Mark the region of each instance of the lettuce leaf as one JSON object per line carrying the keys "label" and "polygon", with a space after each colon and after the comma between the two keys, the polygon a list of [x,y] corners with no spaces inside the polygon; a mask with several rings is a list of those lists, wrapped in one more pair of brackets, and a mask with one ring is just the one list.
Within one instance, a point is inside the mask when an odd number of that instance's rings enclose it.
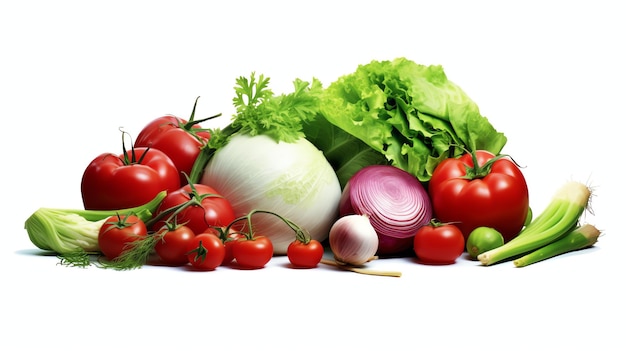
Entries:
{"label": "lettuce leaf", "polygon": [[[342,162],[351,166],[342,178],[355,169],[357,164],[361,168],[366,162],[381,163],[381,159],[369,153],[362,154],[366,148],[362,145],[350,146],[349,137],[321,123],[325,120],[348,135],[357,139],[386,158],[387,162],[411,173],[424,183],[429,180],[435,167],[445,158],[461,156],[464,152],[483,149],[498,155],[508,140],[503,133],[498,132],[480,112],[478,107],[460,87],[448,80],[441,66],[437,65],[424,66],[404,58],[397,58],[391,61],[373,61],[368,64],[358,66],[355,72],[341,77],[327,87],[320,96],[319,109],[321,117],[305,123],[304,132],[310,140],[328,156],[331,149],[341,155],[333,166],[341,168]],[[342,145],[341,153],[335,150]],[[326,130],[324,135],[318,130]]]}
{"label": "lettuce leaf", "polygon": [[303,124],[303,131],[310,142],[323,152],[323,154],[335,171],[342,190],[352,175],[365,166],[375,164],[388,164],[387,160],[383,154],[372,148],[362,141],[330,123],[322,115],[318,114],[314,120]]}

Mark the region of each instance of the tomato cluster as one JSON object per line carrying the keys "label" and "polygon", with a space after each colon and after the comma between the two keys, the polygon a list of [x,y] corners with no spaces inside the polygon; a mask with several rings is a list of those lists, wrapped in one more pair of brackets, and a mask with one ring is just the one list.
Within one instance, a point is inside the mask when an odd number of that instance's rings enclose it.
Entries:
{"label": "tomato cluster", "polygon": [[[133,263],[132,259],[141,256],[142,248],[147,249],[144,253],[155,252],[160,264],[171,266],[182,266],[189,265],[192,269],[206,271],[236,263],[236,267],[243,269],[257,269],[262,268],[273,258],[273,246],[271,240],[265,236],[242,233],[219,227],[210,227],[203,232],[197,234],[187,225],[168,222],[156,232],[151,232],[148,225],[136,216],[132,215],[125,216],[120,215],[111,217],[101,226],[98,242],[102,252],[106,259],[118,263]],[[313,268],[320,262],[324,251],[323,246],[317,240],[310,240],[307,244],[295,239],[290,248],[288,256],[294,267],[303,268]],[[120,267],[130,268],[134,266],[117,265]],[[146,246],[142,246],[142,242],[146,242]]]}
{"label": "tomato cluster", "polygon": [[201,128],[198,123],[205,120],[194,120],[197,98],[189,121],[181,118],[169,115],[156,118],[143,127],[131,150],[127,150],[123,137],[122,154],[104,153],[93,159],[84,172],[81,184],[81,191],[85,209],[109,210],[134,207],[146,203],[163,190],[174,191],[187,182],[187,177],[191,172],[193,164],[210,137],[209,132]]}
{"label": "tomato cluster", "polygon": [[[149,256],[156,256],[159,264],[170,266],[189,266],[197,270],[213,270],[222,265],[234,265],[246,269],[256,269],[264,267],[271,259],[274,251],[272,243],[268,237],[235,229],[237,222],[250,218],[237,218],[229,201],[208,185],[189,183],[189,175],[196,159],[210,138],[208,130],[201,128],[198,123],[205,120],[194,121],[197,98],[189,121],[170,115],[155,118],[142,129],[135,143],[127,150],[125,140],[127,133],[123,131],[122,154],[104,153],[93,159],[86,168],[82,178],[81,191],[85,208],[93,210],[113,210],[140,206],[150,201],[159,193],[165,190],[167,194],[154,212],[151,220],[144,222],[136,215],[112,216],[101,226],[98,241],[103,256],[116,267],[129,268],[138,266],[146,262]],[[315,240],[301,241],[297,235],[288,255],[294,267],[312,268],[321,261],[323,246]]]}
{"label": "tomato cluster", "polygon": [[172,266],[189,265],[198,270],[215,270],[218,266],[231,264],[234,259],[240,268],[258,269],[264,267],[273,256],[273,247],[271,241],[264,236],[232,232],[228,229],[235,220],[233,209],[229,202],[210,187],[202,184],[188,184],[174,191],[168,193],[149,222],[144,222],[135,216],[116,216],[109,218],[101,228],[99,242],[102,251],[108,260],[126,261],[129,266],[140,265],[144,261],[135,262],[136,258],[154,251],[161,264]]}

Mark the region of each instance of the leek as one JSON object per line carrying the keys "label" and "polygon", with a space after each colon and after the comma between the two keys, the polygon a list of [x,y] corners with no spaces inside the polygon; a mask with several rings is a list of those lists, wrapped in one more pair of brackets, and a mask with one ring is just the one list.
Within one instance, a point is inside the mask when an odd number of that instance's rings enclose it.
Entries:
{"label": "leek", "polygon": [[587,208],[591,195],[591,190],[584,184],[574,181],[570,181],[565,184],[557,191],[544,211],[538,216],[513,239],[501,246],[483,253],[476,258],[484,265],[490,265],[537,249],[557,240],[570,231],[576,226],[580,217]]}
{"label": "leek", "polygon": [[72,254],[78,252],[99,252],[98,237],[100,228],[110,216],[134,214],[143,221],[151,219],[154,212],[166,195],[166,191],[162,191],[146,204],[131,208],[116,210],[95,210],[73,209],[39,208],[25,221],[25,228],[32,243],[42,250],[53,251],[61,255]]}
{"label": "leek", "polygon": [[593,246],[596,242],[601,233],[594,225],[586,224],[576,228],[557,240],[549,244],[527,254],[513,261],[514,265],[517,267],[523,267],[555,256],[574,251],[579,250]]}

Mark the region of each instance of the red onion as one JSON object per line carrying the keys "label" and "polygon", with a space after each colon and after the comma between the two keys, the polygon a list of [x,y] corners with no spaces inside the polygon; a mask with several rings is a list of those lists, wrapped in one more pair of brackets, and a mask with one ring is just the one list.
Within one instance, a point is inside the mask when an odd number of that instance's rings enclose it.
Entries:
{"label": "red onion", "polygon": [[379,245],[377,253],[381,255],[390,254],[396,254],[409,249],[412,245],[413,239],[418,229],[429,222],[432,218],[432,205],[423,184],[415,177],[402,169],[389,165],[371,165],[360,170],[351,177],[343,190],[340,201],[340,216],[351,214],[367,215],[379,238]]}

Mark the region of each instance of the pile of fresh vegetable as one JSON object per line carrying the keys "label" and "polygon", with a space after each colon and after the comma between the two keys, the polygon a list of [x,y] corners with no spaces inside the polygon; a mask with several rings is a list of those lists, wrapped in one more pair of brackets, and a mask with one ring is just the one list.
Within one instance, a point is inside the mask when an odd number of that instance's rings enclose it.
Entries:
{"label": "pile of fresh vegetable", "polygon": [[319,80],[293,80],[293,92],[277,95],[269,88],[269,78],[254,74],[237,78],[233,102],[237,112],[224,128],[204,129],[199,124],[221,115],[195,120],[196,100],[189,120],[169,115],[148,121],[133,143],[130,132],[122,131],[122,153],[102,153],[87,164],[80,184],[84,209],[40,208],[26,220],[25,228],[33,244],[43,250],[55,252],[65,265],[131,269],[150,264],[185,266],[200,270],[214,270],[225,265],[256,270],[263,267],[276,255],[286,255],[294,268],[313,268],[323,263],[360,273],[399,276],[400,272],[378,272],[367,269],[367,263],[377,258],[414,257],[417,264],[453,264],[467,251],[467,258],[486,266],[511,259],[517,268],[595,244],[601,232],[592,225],[580,221],[592,195],[588,186],[571,180],[558,190],[547,208],[534,218],[529,205],[529,188],[519,167],[510,156],[501,153],[508,139],[495,129],[463,90],[448,80],[441,66],[425,66],[401,57],[391,61],[373,61],[323,87]]}

